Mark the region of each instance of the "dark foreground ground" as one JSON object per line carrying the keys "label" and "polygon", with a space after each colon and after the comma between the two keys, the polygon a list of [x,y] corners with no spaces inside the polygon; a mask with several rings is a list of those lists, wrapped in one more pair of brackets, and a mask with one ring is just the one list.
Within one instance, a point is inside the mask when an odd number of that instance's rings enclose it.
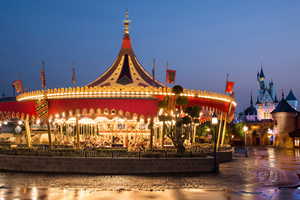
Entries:
{"label": "dark foreground ground", "polygon": [[234,199],[253,199],[274,200],[283,199],[285,200],[300,199],[300,188],[299,184],[300,170],[300,154],[299,150],[282,150],[265,147],[249,147],[249,157],[245,157],[244,150],[240,148],[235,149],[233,161],[220,164],[220,174],[215,174],[211,173],[191,174],[148,175],[142,176],[121,176],[77,175],[16,173],[0,172],[0,200],[9,199],[66,199],[102,199],[106,200],[145,199],[153,199],[162,200],[172,199],[179,200],[183,199],[190,200],[199,199],[203,200],[208,199]]}

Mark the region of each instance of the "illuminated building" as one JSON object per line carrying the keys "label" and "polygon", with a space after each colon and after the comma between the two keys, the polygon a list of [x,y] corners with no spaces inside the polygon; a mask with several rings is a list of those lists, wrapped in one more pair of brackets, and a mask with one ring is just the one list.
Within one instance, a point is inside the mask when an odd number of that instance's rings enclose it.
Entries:
{"label": "illuminated building", "polygon": [[[149,139],[151,130],[153,130],[154,146],[162,136],[161,129],[162,122],[158,121],[158,101],[163,99],[164,95],[172,95],[172,89],[166,86],[157,80],[144,69],[137,59],[133,51],[129,34],[129,24],[128,13],[124,21],[125,27],[125,32],[120,52],[111,67],[94,81],[83,87],[55,88],[51,89],[26,92],[17,96],[17,101],[5,102],[0,102],[0,115],[2,122],[15,118],[23,120],[30,128],[32,138],[32,142],[47,142],[47,138],[42,135],[47,132],[40,126],[35,106],[36,100],[46,99],[48,103],[48,118],[51,122],[51,128],[52,140],[62,144],[67,143],[73,145],[76,141],[76,124],[78,119],[79,127],[80,141],[85,142],[87,139],[93,141],[101,146],[110,145],[115,143],[125,147],[129,147],[131,143],[139,143]],[[221,119],[221,123],[225,124],[233,119],[236,104],[231,96],[214,92],[203,91],[185,88],[182,95],[189,97],[189,105],[200,105],[202,108],[202,115],[200,119],[200,123],[211,119],[212,113],[216,112]]]}

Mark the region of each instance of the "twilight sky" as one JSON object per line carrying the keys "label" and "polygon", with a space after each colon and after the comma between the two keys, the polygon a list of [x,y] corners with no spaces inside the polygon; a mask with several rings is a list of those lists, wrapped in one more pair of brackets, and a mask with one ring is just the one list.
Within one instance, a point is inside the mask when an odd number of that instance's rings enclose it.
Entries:
{"label": "twilight sky", "polygon": [[83,86],[93,81],[106,71],[114,61],[122,45],[122,38],[124,33],[122,21],[127,7],[129,11],[129,19],[132,20],[130,34],[133,49],[142,66],[151,74],[153,59],[156,58],[156,77],[160,82],[165,82],[166,61],[169,61],[169,69],[177,70],[176,83],[188,89],[197,89],[224,93],[226,77],[229,72],[229,80],[235,82],[235,99],[238,105],[236,111],[240,112],[249,105],[251,90],[255,101],[257,89],[256,75],[261,65],[262,60],[264,72],[268,82],[273,80],[277,95],[281,100],[281,90],[284,89],[286,96],[291,86],[296,97],[300,99],[300,0],[283,1],[271,0],[246,1],[242,0],[212,1],[131,1],[65,0],[61,1],[21,0],[0,0],[0,93],[5,92],[6,96],[12,96],[13,92],[12,84],[14,80],[18,80],[21,72],[23,85],[30,91],[41,89],[40,71],[42,70],[42,61],[45,61],[46,84],[47,88],[70,87],[72,75],[72,61],[75,60],[76,80],[76,86]]}

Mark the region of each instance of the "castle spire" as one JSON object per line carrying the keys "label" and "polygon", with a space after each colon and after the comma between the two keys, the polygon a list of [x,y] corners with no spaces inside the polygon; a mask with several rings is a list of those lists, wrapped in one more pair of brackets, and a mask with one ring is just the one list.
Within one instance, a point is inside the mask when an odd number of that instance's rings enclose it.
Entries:
{"label": "castle spire", "polygon": [[253,103],[252,90],[251,93],[251,98],[250,103],[250,107],[253,107]]}
{"label": "castle spire", "polygon": [[261,78],[265,78],[265,76],[263,70],[262,61],[261,63],[261,69],[260,76]]}

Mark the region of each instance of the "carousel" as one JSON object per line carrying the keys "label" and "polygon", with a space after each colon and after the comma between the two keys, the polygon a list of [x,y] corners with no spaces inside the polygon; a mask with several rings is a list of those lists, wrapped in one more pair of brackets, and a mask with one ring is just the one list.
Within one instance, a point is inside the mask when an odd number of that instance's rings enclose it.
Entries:
{"label": "carousel", "polygon": [[[98,148],[125,148],[129,150],[134,150],[139,147],[146,148],[165,148],[173,144],[163,133],[163,124],[158,117],[162,111],[158,108],[158,103],[165,95],[174,96],[171,89],[157,80],[144,69],[137,59],[133,51],[129,34],[129,24],[128,13],[126,13],[125,25],[125,32],[120,52],[110,68],[95,80],[83,87],[56,88],[25,92],[17,96],[16,101],[0,102],[0,124],[3,129],[11,123],[13,131],[6,128],[5,138],[1,138],[2,141],[12,141],[12,136],[17,144],[45,144],[61,146],[79,148],[85,147]],[[214,112],[218,114],[220,123],[218,135],[218,145],[223,145],[224,137],[227,123],[233,119],[236,104],[232,96],[219,93],[189,89],[183,89],[182,96],[186,96],[189,100],[188,106],[199,105],[202,109],[199,119],[199,124],[210,120]],[[195,135],[191,135],[186,145],[190,145],[195,142]],[[18,124],[20,130],[17,134],[13,124]],[[2,130],[1,135],[5,134]]]}

